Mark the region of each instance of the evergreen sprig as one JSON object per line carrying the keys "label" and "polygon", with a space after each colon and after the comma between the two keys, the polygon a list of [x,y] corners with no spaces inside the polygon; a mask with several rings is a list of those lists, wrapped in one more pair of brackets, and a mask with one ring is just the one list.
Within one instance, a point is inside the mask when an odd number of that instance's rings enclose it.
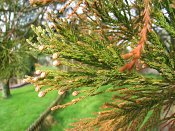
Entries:
{"label": "evergreen sprig", "polygon": [[[171,112],[175,98],[175,67],[174,52],[175,50],[173,41],[174,37],[174,24],[170,21],[174,19],[175,9],[170,5],[174,2],[170,0],[163,2],[156,0],[135,1],[131,3],[127,0],[112,1],[107,0],[91,1],[89,0],[84,3],[86,6],[83,14],[79,14],[74,11],[70,18],[69,23],[65,18],[61,19],[56,17],[52,14],[49,15],[49,19],[55,26],[51,28],[46,24],[45,29],[38,27],[32,27],[37,36],[38,43],[33,44],[29,40],[29,43],[36,47],[36,51],[39,50],[50,55],[57,53],[57,58],[53,57],[53,64],[57,66],[64,65],[72,67],[70,71],[64,71],[60,70],[43,72],[45,75],[39,75],[36,79],[29,76],[28,80],[36,85],[41,91],[43,86],[49,85],[49,88],[39,92],[39,96],[42,97],[51,90],[58,90],[58,93],[61,94],[69,90],[73,90],[72,96],[82,95],[63,105],[58,105],[52,108],[52,110],[60,108],[64,108],[92,96],[108,92],[113,92],[112,101],[104,103],[102,111],[98,112],[95,118],[83,119],[73,124],[74,128],[70,130],[120,130],[141,130],[154,129],[158,130],[167,127],[170,129],[174,128],[175,119],[174,118],[174,111]],[[159,76],[150,78],[138,71],[146,67],[153,68],[159,72]],[[160,31],[166,31],[171,42],[167,43],[161,36]],[[134,49],[130,52],[125,48],[129,46]],[[122,54],[129,54],[126,61]],[[101,87],[106,85],[111,85],[106,89]],[[129,63],[128,67],[124,66],[128,61]],[[121,71],[122,66],[126,67]],[[166,13],[161,10],[165,9]],[[130,64],[131,63],[134,59],[134,63]],[[132,68],[135,65],[136,69]],[[127,68],[131,71],[126,71]],[[136,56],[138,52],[139,56]]]}

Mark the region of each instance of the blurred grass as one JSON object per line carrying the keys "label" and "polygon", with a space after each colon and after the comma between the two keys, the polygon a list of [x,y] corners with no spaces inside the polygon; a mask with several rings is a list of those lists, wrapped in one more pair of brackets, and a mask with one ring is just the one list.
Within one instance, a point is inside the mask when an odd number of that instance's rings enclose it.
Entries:
{"label": "blurred grass", "polygon": [[[63,131],[67,128],[70,128],[70,124],[79,120],[82,118],[87,118],[95,116],[95,112],[96,112],[100,111],[100,107],[106,102],[108,102],[111,100],[112,94],[113,93],[105,93],[100,95],[91,97],[84,100],[74,105],[68,107],[64,109],[60,109],[56,111],[53,115],[54,118],[57,122],[57,124],[56,124],[49,129],[49,131]],[[148,74],[143,76],[150,78],[157,79],[161,79],[161,76],[156,75],[152,74]],[[72,95],[68,95],[64,101],[62,102],[64,103],[69,102],[74,98]],[[146,119],[148,119],[151,114],[152,113],[148,113],[148,115]],[[111,85],[102,87],[103,88],[107,88]]]}
{"label": "blurred grass", "polygon": [[[11,90],[12,94],[12,96],[8,99],[2,99],[0,96],[0,131],[23,131],[27,129],[38,117],[55,99],[57,95],[57,92],[51,92],[47,94],[44,98],[38,98],[37,96],[38,94],[34,91],[34,87],[31,85],[24,86],[26,87]],[[57,122],[56,124],[49,129],[46,129],[46,131],[62,131],[70,127],[70,124],[82,118],[92,117],[95,115],[94,113],[99,111],[101,106],[102,105],[106,102],[110,101],[111,99],[111,93],[107,93],[100,95],[91,97],[84,100],[74,105],[68,107],[64,109],[57,110],[54,114],[54,118]],[[57,68],[52,66],[41,66],[36,68],[39,69],[43,71],[50,70],[57,70]],[[148,78],[161,79],[161,76],[153,75],[155,74],[150,74],[146,75],[143,75]],[[70,102],[73,98],[76,98],[69,94],[63,102],[64,103]],[[103,88],[108,88],[108,86],[104,86]],[[0,91],[0,95],[1,97],[1,93]]]}
{"label": "blurred grass", "polygon": [[40,66],[42,65],[38,66],[37,65],[36,70],[46,71],[49,70],[57,70],[58,68],[54,66]]}
{"label": "blurred grass", "polygon": [[[27,129],[39,116],[55,99],[57,96],[57,92],[48,93],[44,98],[40,98],[36,95],[38,95],[34,90],[34,86],[30,85],[28,85],[26,86],[21,88],[13,89],[11,91],[12,95],[11,97],[7,99],[3,99],[0,97],[0,127],[0,131],[23,131]],[[1,96],[2,95],[0,91],[0,96]]]}
{"label": "blurred grass", "polygon": [[[56,124],[49,129],[49,131],[63,131],[67,128],[69,128],[71,123],[75,122],[82,118],[87,118],[95,116],[95,113],[99,111],[101,106],[106,102],[110,102],[108,101],[111,100],[111,93],[107,93],[96,96],[93,96],[86,99],[74,105],[72,105],[66,108],[57,110],[53,115],[54,118],[57,122],[57,124]],[[77,97],[74,97],[70,94],[68,94],[63,102],[64,103],[70,102],[73,99]],[[110,86],[106,86],[103,88],[107,88]]]}
{"label": "blurred grass", "polygon": [[158,80],[162,79],[162,76],[161,75],[151,74],[152,73],[148,74],[144,74],[143,76],[147,78],[160,79]]}

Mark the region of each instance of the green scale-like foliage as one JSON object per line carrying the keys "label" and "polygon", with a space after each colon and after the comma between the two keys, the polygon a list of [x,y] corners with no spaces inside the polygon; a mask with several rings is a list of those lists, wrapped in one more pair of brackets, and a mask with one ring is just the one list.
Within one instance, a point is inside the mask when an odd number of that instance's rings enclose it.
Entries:
{"label": "green scale-like foliage", "polygon": [[[83,14],[77,14],[77,16],[73,16],[70,21],[60,19],[51,14],[48,19],[54,23],[54,28],[49,27],[46,23],[45,29],[38,27],[32,27],[37,36],[38,43],[33,44],[29,39],[28,42],[38,50],[38,46],[43,46],[44,50],[39,50],[50,55],[55,53],[59,53],[58,61],[63,65],[72,67],[72,70],[68,71],[59,70],[55,71],[47,70],[45,78],[38,77],[38,81],[34,81],[32,77],[28,79],[41,88],[46,85],[51,86],[41,92],[44,94],[51,90],[57,90],[62,91],[73,90],[77,91],[81,94],[80,97],[64,105],[59,105],[54,108],[63,108],[84,99],[84,98],[108,92],[113,92],[113,99],[107,103],[104,104],[104,111],[99,112],[96,118],[84,119],[72,125],[76,127],[71,130],[94,130],[98,129],[103,131],[106,130],[144,130],[153,129],[158,130],[166,124],[173,127],[174,117],[170,111],[173,106],[175,93],[175,63],[174,44],[173,42],[175,29],[173,20],[175,19],[174,15],[175,11],[172,1],[161,2],[157,0],[153,0],[149,2],[150,8],[150,14],[152,25],[152,30],[147,33],[147,40],[142,51],[141,60],[149,67],[157,70],[161,74],[156,77],[148,77],[133,68],[131,71],[120,72],[120,68],[130,61],[132,58],[125,60],[120,56],[127,52],[126,47],[130,45],[133,49],[137,44],[140,38],[139,34],[143,26],[143,14],[144,6],[143,1],[137,0],[131,3],[127,0],[123,1],[107,0],[100,0],[95,2],[91,1],[87,1],[85,10]],[[162,39],[161,35],[168,34],[167,40]],[[105,85],[112,85],[105,89],[101,87]],[[95,16],[95,19],[94,19],[90,16]],[[166,33],[160,33],[159,31],[162,31]],[[166,13],[161,10],[165,9]],[[112,18],[109,13],[113,14]],[[74,59],[74,63],[70,62]],[[133,9],[135,13],[132,12]]]}

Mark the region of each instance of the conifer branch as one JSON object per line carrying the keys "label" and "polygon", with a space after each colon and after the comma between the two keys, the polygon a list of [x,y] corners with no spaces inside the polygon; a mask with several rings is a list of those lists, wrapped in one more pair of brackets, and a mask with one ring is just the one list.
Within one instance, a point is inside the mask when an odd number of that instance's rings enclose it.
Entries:
{"label": "conifer branch", "polygon": [[144,7],[143,18],[143,22],[144,22],[142,30],[140,32],[140,39],[138,43],[138,46],[131,51],[130,53],[122,55],[122,58],[125,59],[130,59],[131,57],[131,62],[130,62],[122,67],[120,68],[120,72],[122,72],[126,70],[129,70],[130,71],[137,62],[139,58],[140,60],[142,49],[143,51],[144,44],[146,43],[147,39],[147,32],[151,30],[151,26],[150,11],[150,7],[149,0],[144,0]]}
{"label": "conifer branch", "polygon": [[[122,0],[121,1],[111,0],[101,0],[97,1],[91,0],[87,0],[86,7],[83,14],[79,14],[74,10],[76,16],[71,18],[68,23],[67,19],[62,20],[50,13],[50,19],[54,24],[54,28],[49,27],[49,25],[45,25],[45,29],[38,27],[33,27],[34,32],[36,33],[38,42],[34,45],[31,41],[27,41],[34,46],[34,50],[51,55],[52,55],[53,65],[57,67],[58,71],[46,71],[43,75],[39,74],[38,78],[29,77],[28,81],[32,83],[42,91],[39,96],[45,95],[48,91],[57,90],[59,95],[67,91],[73,91],[71,95],[75,96],[81,93],[81,96],[76,97],[71,101],[62,105],[58,105],[52,108],[53,110],[69,106],[87,98],[106,93],[111,93],[112,100],[105,102],[101,109],[94,118],[87,119],[83,119],[73,124],[72,130],[99,130],[103,131],[107,130],[119,130],[123,131],[132,130],[138,130],[157,129],[167,127],[173,128],[175,122],[174,119],[174,111],[171,110],[173,107],[175,99],[175,88],[174,84],[175,76],[175,70],[174,51],[166,45],[173,45],[174,43],[167,44],[162,38],[158,31],[165,31],[168,37],[174,38],[174,27],[169,21],[167,16],[163,15],[162,8],[167,7],[167,3],[160,6],[158,1],[154,1],[144,0],[144,7],[140,1],[134,1],[137,3],[128,4]],[[143,66],[147,65],[151,68],[156,69],[160,74],[155,77],[149,77],[133,70],[133,71],[129,73],[123,71],[133,69],[133,65],[139,68],[139,61]],[[121,52],[124,52],[126,48],[131,43],[138,43],[138,46],[136,47],[130,52],[121,56]],[[71,68],[69,71],[64,71],[60,70],[60,66],[64,66]],[[133,8],[137,13],[135,16],[129,13]],[[69,6],[72,1],[69,1],[63,10]],[[125,65],[123,59],[131,61]],[[150,9],[150,5],[154,7],[152,13]],[[42,88],[46,85],[50,87],[46,89]],[[151,23],[153,26],[154,31],[151,31]],[[140,32],[138,39],[136,32]],[[158,12],[154,13],[154,10],[159,10]],[[106,86],[108,88],[103,88],[102,86]],[[74,63],[70,62],[74,59]],[[171,5],[174,2],[170,1]],[[142,56],[142,61],[139,60]],[[145,10],[141,13],[143,8]],[[79,4],[75,7],[78,8]],[[147,42],[150,44],[145,44]]]}

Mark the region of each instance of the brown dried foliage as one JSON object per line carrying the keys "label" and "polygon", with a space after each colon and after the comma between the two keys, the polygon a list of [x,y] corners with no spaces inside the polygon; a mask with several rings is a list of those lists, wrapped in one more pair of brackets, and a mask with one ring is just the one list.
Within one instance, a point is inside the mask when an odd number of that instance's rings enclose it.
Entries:
{"label": "brown dried foliage", "polygon": [[[68,15],[68,17],[66,18],[70,19],[73,15],[74,17],[74,13],[75,15],[78,9],[81,5],[83,2],[83,0],[80,0],[73,9],[72,13]],[[59,12],[63,12],[74,0],[69,0]],[[85,6],[84,7],[85,9]]]}
{"label": "brown dried foliage", "polygon": [[151,30],[151,26],[150,11],[149,0],[144,0],[145,10],[144,8],[143,17],[144,15],[143,19],[144,23],[143,27],[140,32],[140,39],[138,43],[138,46],[136,47],[130,52],[126,54],[122,55],[122,58],[126,60],[127,59],[131,59],[129,58],[133,59],[128,63],[124,65],[124,66],[120,68],[120,72],[122,72],[126,70],[130,70],[129,71],[133,68],[133,66],[137,64],[139,59],[140,59],[142,50],[143,50],[144,45],[147,40],[147,32]]}

